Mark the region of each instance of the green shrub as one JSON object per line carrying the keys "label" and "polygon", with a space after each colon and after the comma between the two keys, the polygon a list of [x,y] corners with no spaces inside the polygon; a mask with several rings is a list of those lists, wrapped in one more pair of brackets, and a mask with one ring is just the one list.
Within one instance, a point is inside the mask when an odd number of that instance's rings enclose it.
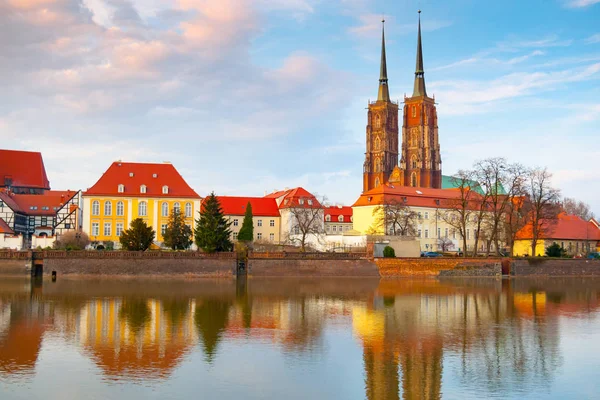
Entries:
{"label": "green shrub", "polygon": [[566,252],[557,242],[546,248],[545,254],[546,252],[546,256],[551,257],[564,257],[566,254]]}
{"label": "green shrub", "polygon": [[395,258],[395,251],[392,247],[388,246],[386,246],[383,251],[383,254],[384,258]]}

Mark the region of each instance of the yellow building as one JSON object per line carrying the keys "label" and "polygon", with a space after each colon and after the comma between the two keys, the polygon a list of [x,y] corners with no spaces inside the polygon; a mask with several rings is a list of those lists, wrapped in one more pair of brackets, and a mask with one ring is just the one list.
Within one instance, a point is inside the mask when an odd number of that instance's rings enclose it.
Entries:
{"label": "yellow building", "polygon": [[113,163],[97,182],[83,194],[83,230],[89,235],[91,240],[101,242],[114,242],[118,248],[120,234],[128,228],[131,221],[137,218],[141,218],[156,231],[155,241],[159,244],[163,241],[163,235],[167,225],[169,217],[174,209],[178,209],[183,214],[186,224],[193,228],[195,218],[200,209],[201,198],[185,181],[171,163],[156,164],[146,163],[126,163],[118,161]]}
{"label": "yellow building", "polygon": [[232,233],[231,239],[236,241],[240,230],[242,226],[247,204],[250,203],[252,208],[253,220],[254,242],[280,243],[280,233],[281,219],[278,205],[275,199],[271,198],[218,196],[218,200],[222,209],[224,215],[231,223],[230,229]]}

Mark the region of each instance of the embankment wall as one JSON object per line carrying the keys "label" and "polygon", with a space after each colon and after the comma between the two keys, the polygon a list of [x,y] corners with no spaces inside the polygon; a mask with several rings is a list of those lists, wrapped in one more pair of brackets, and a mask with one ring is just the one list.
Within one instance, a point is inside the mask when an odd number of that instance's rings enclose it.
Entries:
{"label": "embankment wall", "polygon": [[441,271],[452,270],[456,268],[469,268],[473,269],[482,268],[491,264],[500,263],[500,259],[487,259],[443,258],[400,258],[390,259],[380,258],[376,260],[381,277],[388,278],[413,276],[428,277],[437,277]]}
{"label": "embankment wall", "polygon": [[273,259],[249,259],[249,265],[248,274],[253,277],[309,277],[313,276],[326,277],[366,277],[379,278],[379,272],[376,264],[368,260],[344,260],[334,259],[330,260],[324,259],[296,259],[288,258],[283,260]]}
{"label": "embankment wall", "polygon": [[521,260],[512,260],[511,265],[511,276],[517,276],[596,276],[600,277],[600,260],[578,259],[557,259],[532,258]]}

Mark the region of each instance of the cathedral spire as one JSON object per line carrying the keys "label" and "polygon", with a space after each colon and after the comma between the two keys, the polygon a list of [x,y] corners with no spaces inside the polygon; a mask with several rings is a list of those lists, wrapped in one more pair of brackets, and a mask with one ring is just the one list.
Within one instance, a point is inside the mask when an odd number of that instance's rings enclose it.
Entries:
{"label": "cathedral spire", "polygon": [[385,35],[384,26],[385,20],[382,20],[382,43],[381,56],[380,75],[379,82],[378,101],[388,101],[390,100],[388,84],[387,71],[386,55],[385,46]]}
{"label": "cathedral spire", "polygon": [[421,25],[420,18],[421,10],[419,10],[418,35],[417,51],[416,62],[415,79],[414,86],[413,97],[427,96],[424,75],[424,71],[422,50],[421,29]]}

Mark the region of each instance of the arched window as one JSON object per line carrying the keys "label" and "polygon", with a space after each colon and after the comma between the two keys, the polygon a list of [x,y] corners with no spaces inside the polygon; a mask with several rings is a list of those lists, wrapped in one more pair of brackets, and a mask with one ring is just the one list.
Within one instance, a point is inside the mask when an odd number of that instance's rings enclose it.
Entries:
{"label": "arched window", "polygon": [[169,190],[168,185],[167,187],[166,185],[162,187],[162,193],[164,194],[168,194],[169,192]]}
{"label": "arched window", "polygon": [[192,204],[188,202],[188,203],[185,204],[185,217],[192,217]]}
{"label": "arched window", "polygon": [[116,212],[117,216],[123,216],[124,214],[124,204],[122,201],[118,201],[116,207]]}
{"label": "arched window", "polygon": [[332,221],[331,220],[331,216],[330,215],[326,215],[325,220],[328,222]]}
{"label": "arched window", "polygon": [[414,154],[411,158],[411,168],[416,169],[417,167],[417,158]]}
{"label": "arched window", "polygon": [[379,115],[376,115],[375,120],[375,127],[377,128],[381,128],[381,119]]}
{"label": "arched window", "polygon": [[375,151],[379,151],[381,146],[381,141],[379,137],[376,137],[375,142]]}
{"label": "arched window", "polygon": [[145,194],[147,192],[147,188],[146,185],[141,185],[140,188],[140,193]]}
{"label": "arched window", "polygon": [[118,187],[118,191],[119,193],[123,193],[124,191],[124,186],[123,184],[119,184]]}
{"label": "arched window", "polygon": [[411,176],[411,185],[412,187],[416,187],[417,185],[417,176],[415,172],[413,172]]}
{"label": "arched window", "polygon": [[169,209],[168,204],[167,202],[163,202],[161,208],[162,206],[162,216],[164,217],[168,217],[169,215]]}
{"label": "arched window", "polygon": [[112,214],[112,204],[110,201],[106,201],[104,205],[104,215],[107,216],[111,216]]}
{"label": "arched window", "polygon": [[338,222],[344,222],[344,216],[342,215],[341,214],[338,218]]}
{"label": "arched window", "polygon": [[143,216],[147,216],[147,204],[145,201],[141,201],[138,206],[138,216],[142,217]]}
{"label": "arched window", "polygon": [[413,105],[412,108],[412,117],[416,117],[416,106]]}
{"label": "arched window", "polygon": [[380,185],[380,181],[379,178],[376,178],[375,182],[375,186],[376,188]]}
{"label": "arched window", "polygon": [[99,201],[93,201],[92,204],[92,215],[96,216],[100,215],[100,206]]}
{"label": "arched window", "polygon": [[179,213],[181,212],[180,208],[180,204],[181,203],[177,202],[175,203],[174,203],[173,207],[173,211]]}

